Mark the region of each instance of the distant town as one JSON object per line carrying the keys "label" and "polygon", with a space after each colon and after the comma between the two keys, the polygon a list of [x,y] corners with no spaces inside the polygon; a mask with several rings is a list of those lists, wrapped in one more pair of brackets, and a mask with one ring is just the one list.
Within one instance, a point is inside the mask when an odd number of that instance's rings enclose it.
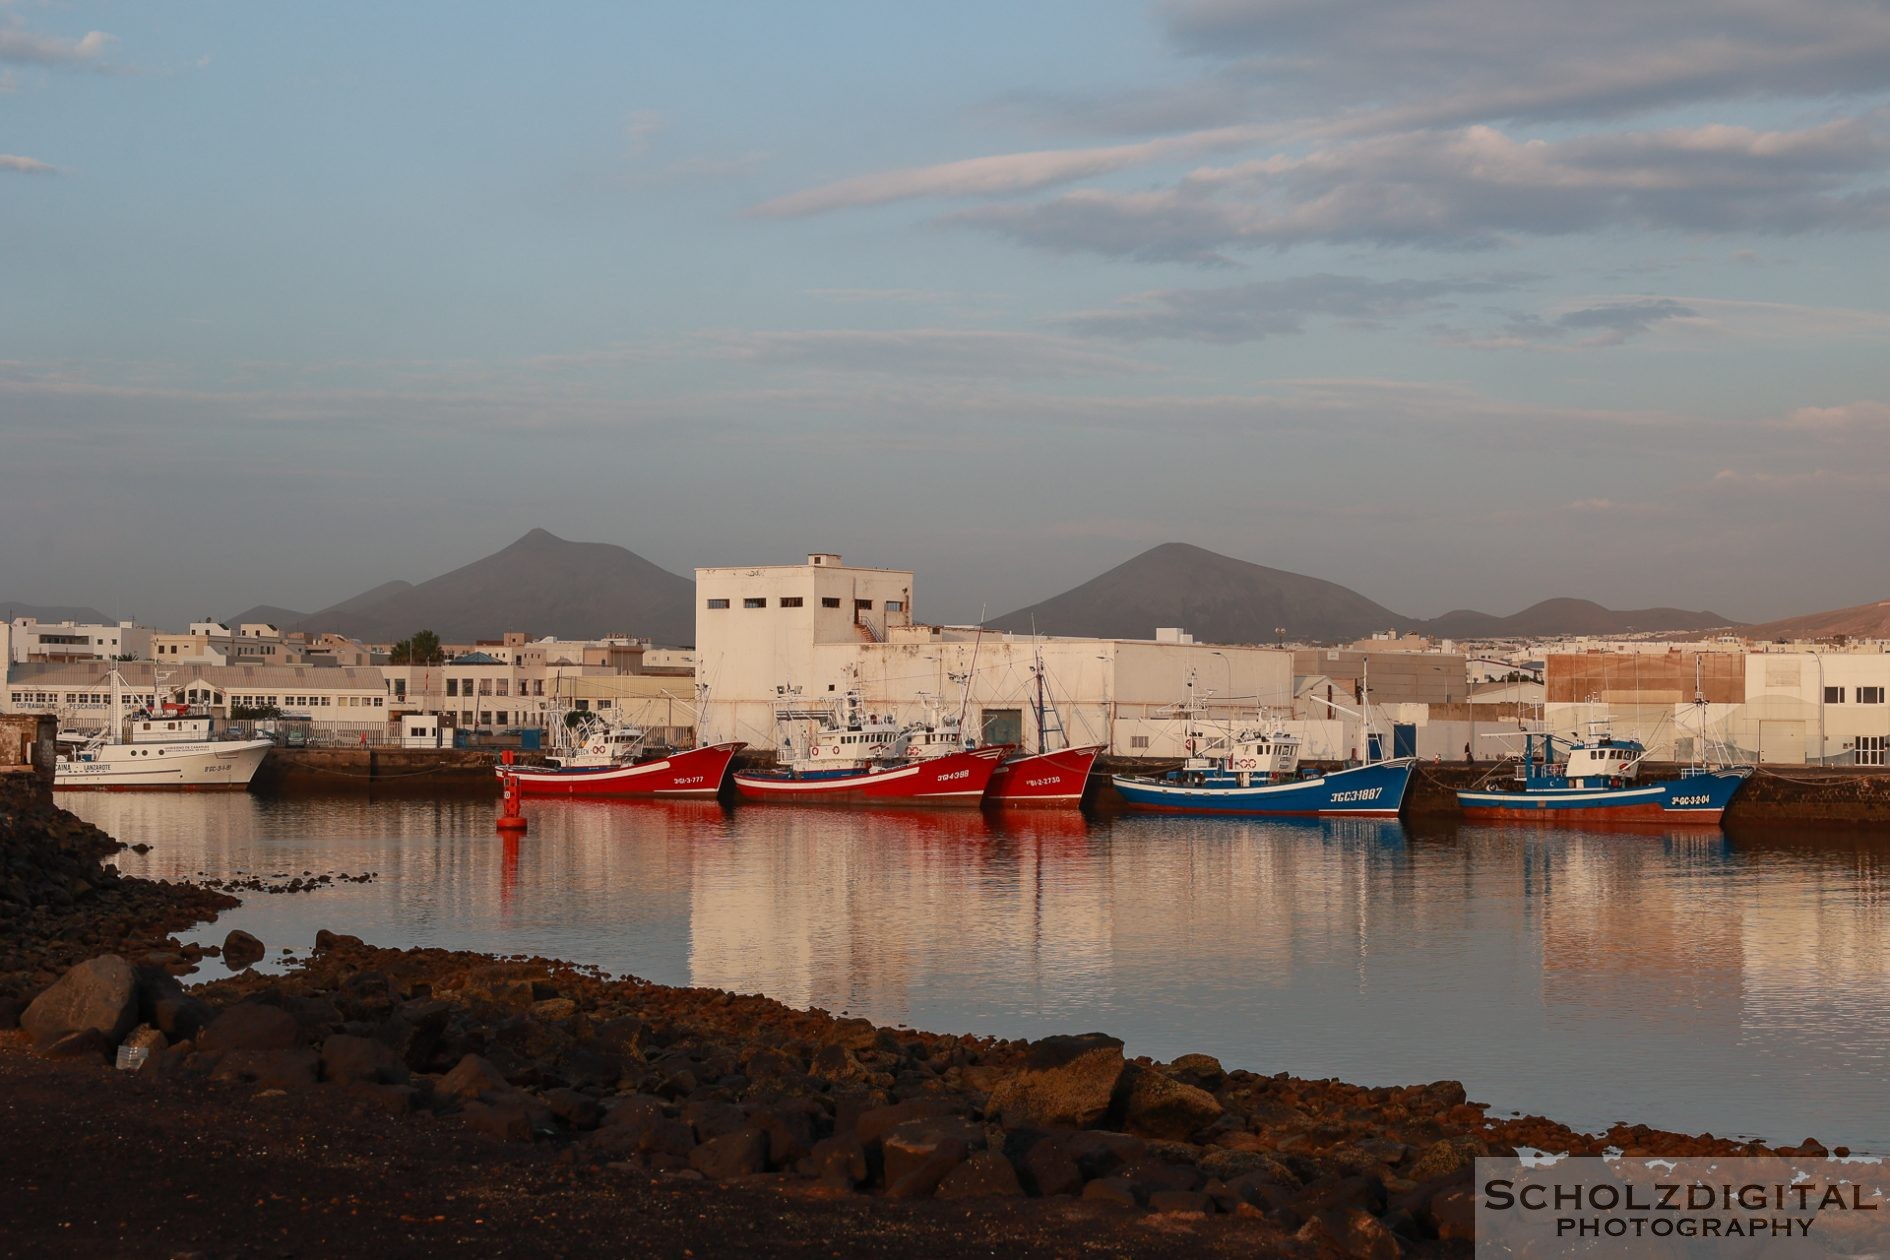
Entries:
{"label": "distant town", "polygon": [[[776,744],[775,716],[784,694],[825,702],[856,692],[868,708],[902,724],[950,708],[984,741],[1040,749],[1051,739],[1103,745],[1112,757],[1161,759],[1185,755],[1179,705],[1220,723],[1260,714],[1298,737],[1308,759],[1341,758],[1356,745],[1363,699],[1398,755],[1434,760],[1494,760],[1513,753],[1519,730],[1569,731],[1600,719],[1644,742],[1651,760],[1695,759],[1701,724],[1677,719],[1704,706],[1707,732],[1727,756],[1759,764],[1883,766],[1890,748],[1890,641],[1861,634],[1776,637],[1766,628],[1446,636],[1395,625],[1349,637],[1307,634],[1284,604],[1270,635],[1226,642],[1189,623],[1187,600],[1141,633],[1029,633],[1012,614],[991,627],[929,624],[917,615],[915,572],[848,565],[839,554],[809,553],[803,563],[695,570],[692,638],[679,646],[635,624],[583,639],[498,627],[494,636],[446,638],[424,623],[391,640],[263,621],[195,621],[181,629],[17,615],[0,625],[6,712],[55,714],[64,730],[108,726],[115,670],[126,709],[183,704],[308,745],[538,746],[574,713],[596,714],[677,745],[739,739],[762,751]],[[1186,551],[1264,574],[1275,572],[1190,548]],[[1044,617],[1046,630],[1072,618]]]}

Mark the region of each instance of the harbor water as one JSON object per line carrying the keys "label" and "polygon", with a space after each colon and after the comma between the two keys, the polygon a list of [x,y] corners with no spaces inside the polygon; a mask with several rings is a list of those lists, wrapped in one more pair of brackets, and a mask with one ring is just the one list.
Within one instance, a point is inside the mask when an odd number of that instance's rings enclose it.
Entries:
{"label": "harbor water", "polygon": [[381,943],[548,955],[669,984],[715,986],[937,1031],[1024,1037],[1096,1029],[1123,1036],[1131,1054],[1213,1053],[1231,1067],[1379,1084],[1461,1079],[1473,1099],[1597,1130],[1617,1121],[1890,1153],[1890,949],[1890,841],[1827,834],[1548,830],[1344,820],[1287,821],[725,807],[712,803],[528,803],[529,834],[501,839],[490,802],[71,793],[60,803],[122,839],[154,846],[116,859],[127,874],[164,878],[378,873],[374,880],[288,895],[245,894],[245,904],[189,938],[215,944],[233,927],[305,954],[321,927]]}

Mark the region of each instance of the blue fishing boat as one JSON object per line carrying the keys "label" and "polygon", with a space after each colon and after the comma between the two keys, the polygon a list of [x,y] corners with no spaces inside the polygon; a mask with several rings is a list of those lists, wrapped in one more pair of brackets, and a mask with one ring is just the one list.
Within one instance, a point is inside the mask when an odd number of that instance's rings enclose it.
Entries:
{"label": "blue fishing boat", "polygon": [[1525,750],[1515,763],[1507,783],[1456,792],[1465,817],[1472,820],[1601,821],[1717,824],[1732,799],[1753,771],[1750,767],[1690,767],[1676,779],[1642,783],[1637,776],[1648,751],[1640,741],[1610,736],[1603,724],[1593,724],[1586,739],[1563,739],[1546,732],[1525,733]]}
{"label": "blue fishing boat", "polygon": [[1180,767],[1158,777],[1119,775],[1112,780],[1118,793],[1131,809],[1177,813],[1255,816],[1341,816],[1394,817],[1401,811],[1416,758],[1383,758],[1381,737],[1361,714],[1364,754],[1359,763],[1326,772],[1299,767],[1301,744],[1297,736],[1276,726],[1258,725],[1216,734],[1202,719],[1205,707],[1191,700],[1176,711],[1189,720],[1184,732],[1187,758]]}

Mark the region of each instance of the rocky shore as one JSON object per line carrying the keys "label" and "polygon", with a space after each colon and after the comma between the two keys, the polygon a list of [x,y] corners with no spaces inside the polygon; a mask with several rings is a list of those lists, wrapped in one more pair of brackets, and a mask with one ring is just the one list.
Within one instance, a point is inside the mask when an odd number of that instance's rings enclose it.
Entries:
{"label": "rocky shore", "polygon": [[[1192,1054],[1166,1064],[1125,1056],[1121,1042],[1100,1032],[1023,1042],[888,1029],[758,997],[608,978],[566,962],[375,946],[323,932],[309,957],[283,976],[245,972],[185,988],[199,956],[166,935],[235,903],[220,892],[122,878],[99,862],[113,842],[51,809],[0,816],[4,934],[0,939],[0,1029],[0,1077],[8,1131],[47,1133],[38,1148],[15,1142],[0,1174],[0,1194],[26,1207],[27,1238],[80,1241],[35,1206],[65,1203],[59,1118],[94,1102],[120,1116],[112,1133],[89,1131],[80,1148],[135,1166],[150,1155],[136,1135],[146,1123],[244,1135],[299,1184],[304,1216],[289,1250],[250,1251],[233,1235],[228,1254],[318,1254],[317,1234],[336,1246],[376,1240],[393,1219],[414,1215],[404,1166],[450,1168],[458,1206],[434,1213],[494,1245],[484,1221],[517,1218],[519,1186],[561,1204],[557,1221],[535,1215],[534,1250],[583,1252],[587,1229],[647,1228],[692,1253],[960,1254],[976,1245],[1022,1254],[1469,1255],[1472,1159],[1521,1147],[1591,1153],[1610,1147],[1671,1155],[1766,1153],[1756,1144],[1626,1127],[1589,1135],[1538,1117],[1495,1118],[1454,1082],[1376,1088],[1255,1073]],[[150,1176],[184,1191],[151,1210],[189,1221],[193,1203],[246,1208],[254,1187],[209,1156],[200,1171],[166,1158]],[[194,1233],[213,1245],[166,1247],[214,1255],[229,1229],[206,1217]],[[258,958],[265,943],[231,935],[226,961]],[[111,1071],[123,1045],[144,1051],[136,1071]],[[329,1140],[315,1169],[308,1142]],[[369,1146],[333,1145],[346,1132]]]}

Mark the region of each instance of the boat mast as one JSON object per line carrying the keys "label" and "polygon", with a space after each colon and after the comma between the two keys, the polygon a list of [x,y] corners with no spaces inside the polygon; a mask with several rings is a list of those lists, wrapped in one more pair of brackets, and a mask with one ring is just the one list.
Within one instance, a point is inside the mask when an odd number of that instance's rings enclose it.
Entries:
{"label": "boat mast", "polygon": [[114,745],[121,742],[123,721],[122,691],[123,679],[118,668],[114,665],[109,674],[111,686],[111,718],[108,728],[107,742]]}

